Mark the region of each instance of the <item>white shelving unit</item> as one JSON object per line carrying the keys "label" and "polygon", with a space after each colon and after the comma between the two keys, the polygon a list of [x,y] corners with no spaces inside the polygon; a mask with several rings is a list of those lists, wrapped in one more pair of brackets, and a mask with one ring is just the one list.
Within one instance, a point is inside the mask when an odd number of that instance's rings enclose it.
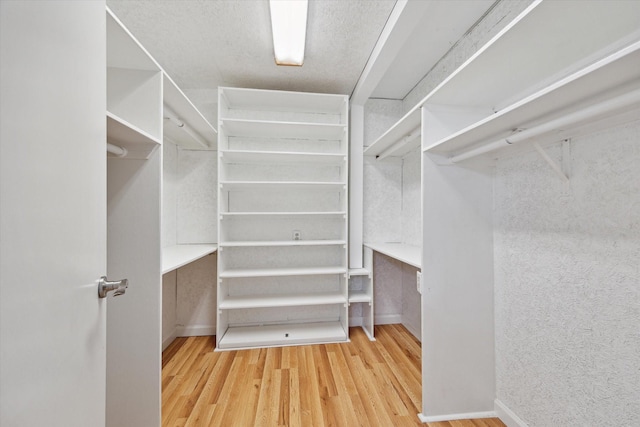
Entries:
{"label": "white shelving unit", "polygon": [[374,242],[376,243],[365,242],[364,246],[382,254],[383,254],[419,269],[421,268],[421,263],[422,259],[420,247],[403,243],[382,243]]}
{"label": "white shelving unit", "polygon": [[347,195],[348,164],[347,123],[347,96],[226,88],[219,88],[219,228],[217,349],[227,349],[343,341],[348,340]]}
{"label": "white shelving unit", "polygon": [[349,306],[360,305],[361,311],[361,325],[360,325],[371,341],[375,340],[374,335],[374,290],[373,267],[373,256],[370,248],[364,247],[363,268],[349,269]]}

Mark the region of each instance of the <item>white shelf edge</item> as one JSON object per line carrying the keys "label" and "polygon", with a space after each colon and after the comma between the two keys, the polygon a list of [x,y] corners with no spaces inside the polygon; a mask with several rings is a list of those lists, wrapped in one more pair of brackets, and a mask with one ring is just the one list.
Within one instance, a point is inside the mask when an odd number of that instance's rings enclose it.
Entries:
{"label": "white shelf edge", "polygon": [[[217,131],[201,113],[167,73],[163,70],[163,107],[166,106],[182,121],[194,131],[207,145],[203,147],[201,142],[196,139],[183,129],[178,129],[178,132],[168,132],[178,136],[169,137],[177,145],[189,148],[216,149]],[[175,127],[176,125],[167,120],[164,120],[165,135],[167,132],[167,128]]]}
{"label": "white shelf edge", "polygon": [[229,296],[222,298],[219,304],[219,309],[239,309],[258,308],[281,307],[289,307],[315,305],[322,305],[343,304],[347,303],[347,299],[341,293],[335,292],[325,292],[321,293],[304,293],[281,295],[255,294],[248,296]]}
{"label": "white shelf edge", "polygon": [[218,247],[268,247],[291,246],[330,246],[345,245],[347,244],[346,240],[287,240],[283,241],[229,241],[220,243]]}
{"label": "white shelf edge", "polygon": [[369,276],[371,273],[368,269],[364,268],[352,268],[354,269],[349,269],[349,277],[360,276]]}
{"label": "white shelf edge", "polygon": [[344,342],[348,341],[348,332],[344,329],[339,321],[327,321],[325,322],[273,324],[258,326],[232,326],[227,329],[219,341],[218,349],[230,350],[236,348],[254,348],[268,346],[286,346],[310,343],[321,343]]}
{"label": "white shelf edge", "polygon": [[[545,96],[550,96],[555,92],[568,89],[573,85],[578,84],[582,78],[587,78],[593,73],[604,70],[619,60],[627,58],[634,54],[638,55],[640,51],[640,40],[588,66],[583,68],[548,86],[526,97],[515,102],[496,113],[474,123],[450,135],[424,147],[422,152],[430,152],[436,149],[441,150],[446,150],[446,146],[451,144],[460,139],[502,120],[508,119],[512,115],[518,114],[522,110],[533,105],[537,102],[544,100]],[[492,132],[496,136],[513,129],[513,125],[509,124]],[[602,90],[596,87],[590,94],[582,92],[583,98],[598,95]],[[554,111],[546,111],[542,113],[538,111],[535,115],[540,116]],[[468,143],[467,148],[481,141],[483,139]],[[609,82],[610,87],[616,85]],[[568,106],[560,106],[559,110]]]}
{"label": "white shelf edge", "polygon": [[155,150],[155,148],[161,145],[161,141],[157,138],[110,111],[106,111],[107,131],[107,142],[126,149],[128,152],[124,158],[135,159],[147,159],[151,153]]}
{"label": "white shelf edge", "polygon": [[364,245],[375,251],[415,267],[421,270],[421,248],[418,246],[410,245],[403,243],[393,243],[365,242]]}
{"label": "white shelf edge", "polygon": [[221,181],[219,184],[222,190],[229,189],[249,189],[253,188],[258,189],[263,189],[268,188],[275,189],[282,188],[284,189],[297,187],[303,189],[334,189],[340,187],[346,187],[346,182],[335,182],[283,181]]}
{"label": "white shelf edge", "polygon": [[324,123],[306,122],[285,121],[271,120],[261,120],[247,119],[225,118],[220,119],[223,126],[227,123],[246,124],[254,124],[272,126],[303,126],[312,128],[313,127],[331,129],[329,128],[339,129],[343,129],[348,126],[345,124]]}
{"label": "white shelf edge", "polygon": [[254,277],[267,277],[290,276],[326,275],[341,274],[347,274],[347,267],[310,267],[308,268],[277,268],[255,269],[229,269],[225,271],[220,271],[219,274],[220,278],[231,278]]}
{"label": "white shelf edge", "polygon": [[249,218],[254,217],[254,218],[267,217],[276,217],[299,216],[321,216],[330,217],[341,216],[346,215],[346,211],[334,211],[330,212],[221,212],[219,216],[230,218],[237,217],[235,218],[245,217]]}
{"label": "white shelf edge", "polygon": [[162,248],[162,275],[181,267],[212,253],[216,252],[218,248],[216,244],[181,244]]}

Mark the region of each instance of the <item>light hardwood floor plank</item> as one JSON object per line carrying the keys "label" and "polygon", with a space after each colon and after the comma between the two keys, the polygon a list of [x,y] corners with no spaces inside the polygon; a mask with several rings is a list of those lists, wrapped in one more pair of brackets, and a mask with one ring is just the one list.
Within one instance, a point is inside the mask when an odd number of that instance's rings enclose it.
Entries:
{"label": "light hardwood floor plank", "polygon": [[350,329],[350,343],[313,345],[228,351],[215,351],[215,337],[178,338],[163,351],[162,372],[162,427],[256,426],[319,427],[337,426],[388,427],[413,426],[440,427],[505,427],[499,419],[467,420],[421,424],[417,416],[421,409],[421,344],[401,325],[380,325],[375,328],[376,342],[370,341],[359,327]]}

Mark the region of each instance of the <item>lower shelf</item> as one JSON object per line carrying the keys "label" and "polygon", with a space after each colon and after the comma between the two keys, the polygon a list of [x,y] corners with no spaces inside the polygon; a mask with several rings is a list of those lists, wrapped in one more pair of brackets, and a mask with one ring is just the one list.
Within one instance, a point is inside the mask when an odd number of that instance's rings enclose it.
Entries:
{"label": "lower shelf", "polygon": [[348,335],[339,321],[331,322],[268,325],[260,326],[229,327],[220,340],[218,346],[219,349],[249,348],[255,347],[274,346],[283,346],[314,343],[344,342],[348,340]]}

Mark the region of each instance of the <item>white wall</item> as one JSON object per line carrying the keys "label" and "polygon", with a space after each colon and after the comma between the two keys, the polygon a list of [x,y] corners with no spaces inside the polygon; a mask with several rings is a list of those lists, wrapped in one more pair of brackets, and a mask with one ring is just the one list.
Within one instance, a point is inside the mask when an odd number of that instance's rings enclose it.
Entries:
{"label": "white wall", "polygon": [[569,184],[562,183],[536,152],[498,161],[495,180],[495,297],[497,398],[530,426],[583,426],[587,425],[640,426],[640,177],[640,122],[578,139],[570,143],[570,153],[563,158],[560,144],[547,150],[553,158],[568,165]]}
{"label": "white wall", "polygon": [[[217,193],[216,189],[217,175],[217,151],[184,150],[169,142],[165,141],[163,148],[162,246],[193,243],[213,243],[217,241]],[[206,257],[163,275],[162,339],[164,349],[177,336],[206,335],[215,334],[216,284],[216,255]]]}

